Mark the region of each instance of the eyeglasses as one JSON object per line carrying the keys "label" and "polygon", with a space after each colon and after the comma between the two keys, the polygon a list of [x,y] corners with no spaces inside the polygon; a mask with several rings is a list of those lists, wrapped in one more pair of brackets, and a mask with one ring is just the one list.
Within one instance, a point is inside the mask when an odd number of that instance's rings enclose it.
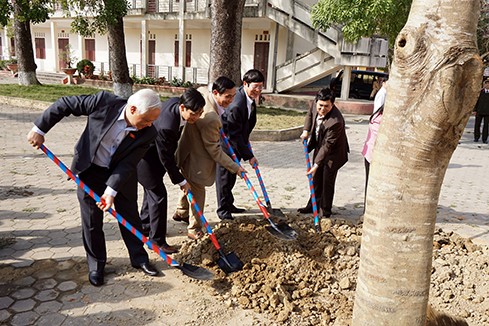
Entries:
{"label": "eyeglasses", "polygon": [[252,84],[248,84],[248,87],[252,89],[253,90],[261,90],[259,91],[263,90],[263,85]]}

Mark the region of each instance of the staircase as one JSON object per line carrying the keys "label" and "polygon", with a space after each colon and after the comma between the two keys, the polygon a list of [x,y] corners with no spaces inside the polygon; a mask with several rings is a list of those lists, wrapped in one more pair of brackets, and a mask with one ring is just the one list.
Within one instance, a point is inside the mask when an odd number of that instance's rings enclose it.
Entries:
{"label": "staircase", "polygon": [[36,73],[37,78],[41,84],[62,84],[63,79],[67,77],[67,75],[63,73],[62,73],[40,72],[38,70]]}
{"label": "staircase", "polygon": [[[355,44],[344,42],[341,31],[333,26],[325,31],[318,31],[312,25],[309,5],[295,0],[267,0],[266,16],[281,25],[286,27],[300,37],[314,44],[317,48],[298,57],[277,66],[276,71],[277,76],[276,91],[281,92],[300,87],[328,75],[344,66],[356,66],[385,67],[388,48],[388,43],[385,39],[377,38],[362,38]],[[318,52],[324,52],[323,56]]]}

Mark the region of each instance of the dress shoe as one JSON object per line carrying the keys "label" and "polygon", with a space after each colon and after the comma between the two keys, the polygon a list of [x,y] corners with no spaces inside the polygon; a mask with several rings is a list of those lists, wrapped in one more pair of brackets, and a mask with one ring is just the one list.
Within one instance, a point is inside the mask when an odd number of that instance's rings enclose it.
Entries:
{"label": "dress shoe", "polygon": [[183,222],[187,224],[189,224],[189,219],[188,215],[187,217],[182,216],[177,213],[176,212],[173,216],[173,220],[179,222]]}
{"label": "dress shoe", "polygon": [[238,208],[234,206],[232,206],[230,210],[231,213],[244,213],[246,210],[242,208]]}
{"label": "dress shoe", "polygon": [[480,140],[478,139],[474,139],[474,142],[478,142]]}
{"label": "dress shoe", "polygon": [[148,262],[146,262],[138,265],[134,265],[134,263],[132,266],[137,269],[141,269],[146,275],[152,276],[156,276],[159,274],[157,270]]}
{"label": "dress shoe", "polygon": [[104,283],[104,279],[103,272],[94,271],[90,271],[88,275],[89,282],[93,285],[99,287],[97,286],[102,286]]}
{"label": "dress shoe", "polygon": [[194,233],[190,233],[189,231],[188,235],[187,235],[189,239],[196,240],[201,239],[203,237],[203,233],[204,232],[198,231]]}
{"label": "dress shoe", "polygon": [[297,211],[302,214],[306,214],[313,213],[313,211],[312,207],[305,206],[307,207],[299,208]]}
{"label": "dress shoe", "polygon": [[178,252],[178,249],[175,247],[171,246],[167,244],[164,244],[158,247],[166,254],[173,254]]}
{"label": "dress shoe", "polygon": [[219,219],[224,220],[234,220],[234,217],[230,214],[225,214],[223,215],[218,215]]}

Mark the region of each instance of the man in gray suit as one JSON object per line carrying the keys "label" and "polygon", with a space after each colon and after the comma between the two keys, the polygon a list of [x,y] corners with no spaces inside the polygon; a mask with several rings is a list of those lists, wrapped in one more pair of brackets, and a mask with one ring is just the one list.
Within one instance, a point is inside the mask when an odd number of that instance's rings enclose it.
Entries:
{"label": "man in gray suit", "polygon": [[[112,206],[137,229],[141,230],[141,222],[139,218],[137,203],[137,189],[136,166],[156,136],[156,131],[152,124],[160,114],[160,100],[158,94],[146,88],[137,92],[126,100],[104,91],[93,95],[70,96],[60,98],[37,118],[32,129],[28,134],[27,139],[32,146],[39,148],[44,142],[44,135],[61,120],[68,115],[87,116],[87,125],[76,145],[71,169],[89,187],[101,196],[102,201],[97,203],[79,187],[77,194],[81,210],[82,224],[82,235],[88,263],[90,284],[100,287],[104,282],[104,269],[107,259],[106,246],[103,228],[103,211],[107,211]],[[139,239],[123,226],[119,225],[121,234],[129,253],[132,266],[151,276],[155,276],[159,273],[149,262],[148,255]]]}

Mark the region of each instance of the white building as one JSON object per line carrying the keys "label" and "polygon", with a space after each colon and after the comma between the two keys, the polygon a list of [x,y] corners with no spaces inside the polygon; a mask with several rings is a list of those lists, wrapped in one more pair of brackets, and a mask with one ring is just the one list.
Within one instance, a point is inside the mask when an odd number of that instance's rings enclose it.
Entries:
{"label": "white building", "polygon": [[[310,18],[310,7],[317,1],[311,0],[247,0],[243,22],[241,69],[242,73],[252,68],[260,69],[266,77],[266,90],[282,92],[303,86],[345,67],[359,66],[374,67],[386,67],[387,41],[383,39],[371,38],[362,39],[355,45],[344,43],[340,30],[332,28],[324,32],[317,32],[312,26]],[[131,75],[141,76],[164,77],[169,81],[174,77],[205,85],[208,81],[208,73],[210,53],[210,0],[129,0],[131,8],[124,19],[127,59]],[[36,63],[40,72],[59,72],[65,66],[59,59],[59,52],[69,44],[77,61],[86,58],[95,63],[97,73],[102,71],[106,73],[110,70],[106,35],[96,35],[91,38],[84,38],[70,31],[71,19],[65,18],[60,10],[44,23],[31,26]],[[7,59],[12,43],[5,28],[0,37],[0,57]],[[350,81],[345,78],[345,84]]]}

